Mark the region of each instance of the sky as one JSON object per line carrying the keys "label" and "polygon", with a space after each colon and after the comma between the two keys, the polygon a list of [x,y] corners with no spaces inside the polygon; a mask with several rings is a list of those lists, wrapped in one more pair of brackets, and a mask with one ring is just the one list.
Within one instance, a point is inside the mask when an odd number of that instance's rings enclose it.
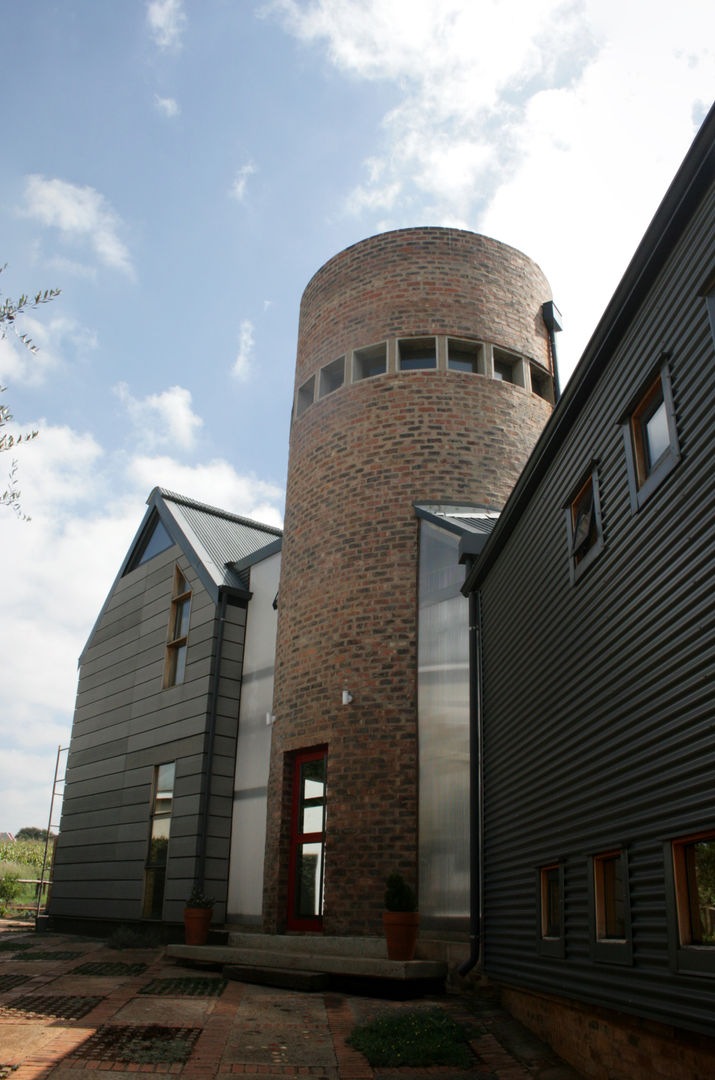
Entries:
{"label": "sky", "polygon": [[[156,485],[274,525],[282,521],[299,304],[304,285],[327,258],[364,237],[393,228],[439,224],[482,232],[521,249],[543,268],[565,322],[558,341],[562,383],[572,370],[713,99],[715,20],[710,0],[686,0],[654,9],[651,0],[131,0],[33,0],[32,4],[4,4],[0,91],[4,107],[0,186],[0,290],[5,297],[59,287],[62,295],[21,322],[40,351],[32,355],[10,334],[0,342],[0,400],[15,416],[5,433],[41,432],[15,455],[25,520],[0,506],[1,635],[0,640],[0,831],[47,824],[57,747],[69,744],[79,656]],[[0,492],[4,491],[12,455],[0,454]]]}

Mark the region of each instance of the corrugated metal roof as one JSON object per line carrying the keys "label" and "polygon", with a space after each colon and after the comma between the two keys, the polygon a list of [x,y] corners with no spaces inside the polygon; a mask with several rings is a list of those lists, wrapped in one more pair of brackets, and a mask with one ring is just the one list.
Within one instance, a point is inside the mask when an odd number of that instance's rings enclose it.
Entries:
{"label": "corrugated metal roof", "polygon": [[415,503],[415,509],[419,516],[434,519],[434,523],[445,526],[451,531],[461,534],[470,533],[489,536],[499,518],[499,511],[480,505],[464,505]]}
{"label": "corrugated metal roof", "polygon": [[282,536],[282,531],[276,527],[263,524],[196,501],[164,489],[156,488],[150,497],[150,501],[158,494],[193,548],[197,557],[210,576],[216,586],[245,587],[244,578],[234,569],[233,564],[253,554]]}

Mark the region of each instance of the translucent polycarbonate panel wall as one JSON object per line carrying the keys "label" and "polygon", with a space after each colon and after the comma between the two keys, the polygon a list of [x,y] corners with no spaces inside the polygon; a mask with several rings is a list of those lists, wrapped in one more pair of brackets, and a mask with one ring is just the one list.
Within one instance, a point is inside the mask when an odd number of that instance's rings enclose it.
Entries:
{"label": "translucent polycarbonate panel wall", "polygon": [[272,604],[278,588],[280,555],[276,554],[251,568],[250,586],[252,594],[248,607],[238,733],[227,913],[229,919],[249,924],[259,924],[262,914],[263,876],[266,829],[267,791],[272,728],[271,724],[276,626],[277,614]]}
{"label": "translucent polycarbonate panel wall", "polygon": [[419,725],[419,901],[424,926],[448,926],[469,916],[469,713],[468,602],[459,591],[464,578],[464,568],[458,564],[458,536],[421,519],[420,524],[418,689]]}

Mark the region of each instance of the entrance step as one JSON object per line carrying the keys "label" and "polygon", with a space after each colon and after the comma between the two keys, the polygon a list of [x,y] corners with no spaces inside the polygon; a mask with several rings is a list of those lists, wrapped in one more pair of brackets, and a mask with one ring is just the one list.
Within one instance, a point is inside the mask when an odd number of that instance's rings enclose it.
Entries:
{"label": "entrance step", "polygon": [[246,969],[252,972],[286,972],[319,973],[336,978],[376,979],[418,984],[427,981],[437,982],[446,980],[447,964],[439,960],[417,958],[411,961],[392,961],[387,958],[385,942],[382,938],[345,938],[314,936],[270,935],[246,933],[230,933],[228,945],[187,946],[174,944],[166,947],[167,956],[179,960]]}
{"label": "entrance step", "polygon": [[225,978],[242,982],[270,986],[307,992],[319,992],[329,989],[330,977],[328,973],[290,969],[228,964],[223,966],[223,974]]}

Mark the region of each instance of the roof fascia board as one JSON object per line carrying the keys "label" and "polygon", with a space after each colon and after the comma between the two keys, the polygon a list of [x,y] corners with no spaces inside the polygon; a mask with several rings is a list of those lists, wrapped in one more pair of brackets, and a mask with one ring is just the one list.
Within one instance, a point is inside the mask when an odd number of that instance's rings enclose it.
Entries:
{"label": "roof fascia board", "polygon": [[657,276],[715,177],[715,106],[713,106],[676,174],[601,318],[561,398],[556,406],[510,496],[480,558],[475,562],[462,588],[465,595],[478,587],[511,532],[586,403],[612,355],[631,323]]}
{"label": "roof fascia board", "polygon": [[234,563],[226,563],[227,566],[239,573],[268,558],[282,550],[282,536],[278,538],[264,547]]}

